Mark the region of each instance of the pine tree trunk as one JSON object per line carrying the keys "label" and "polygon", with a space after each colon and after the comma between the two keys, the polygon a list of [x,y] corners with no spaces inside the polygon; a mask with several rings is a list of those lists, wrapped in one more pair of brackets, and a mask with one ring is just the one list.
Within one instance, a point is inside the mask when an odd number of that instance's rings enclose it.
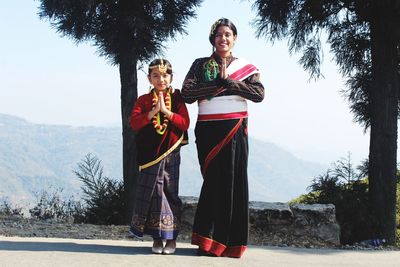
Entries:
{"label": "pine tree trunk", "polygon": [[371,21],[371,35],[372,75],[373,83],[371,95],[371,123],[369,165],[369,192],[371,212],[375,234],[375,238],[385,238],[388,243],[392,245],[395,243],[396,231],[396,189],[397,123],[398,111],[397,109],[399,93],[399,84],[397,74],[397,60],[396,41],[393,30],[397,28],[391,13],[393,8],[390,5],[393,1],[383,0],[374,0],[372,7],[374,11],[374,16]]}
{"label": "pine tree trunk", "polygon": [[130,117],[133,106],[137,98],[137,61],[130,51],[122,54],[119,66],[121,85],[121,103],[122,125],[123,153],[123,174],[125,194],[125,206],[127,209],[126,220],[129,222],[133,211],[135,195],[135,186],[138,174],[138,169],[136,157],[135,135],[130,125]]}

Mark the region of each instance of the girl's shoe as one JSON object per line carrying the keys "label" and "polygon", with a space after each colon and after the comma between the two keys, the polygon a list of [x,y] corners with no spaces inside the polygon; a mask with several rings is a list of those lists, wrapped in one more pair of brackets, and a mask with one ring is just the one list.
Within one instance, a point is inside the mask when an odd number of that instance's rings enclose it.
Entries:
{"label": "girl's shoe", "polygon": [[157,254],[162,254],[163,252],[163,243],[161,239],[154,239],[152,249],[152,253]]}
{"label": "girl's shoe", "polygon": [[166,255],[174,254],[176,249],[176,240],[167,240],[166,246],[163,248],[162,253]]}

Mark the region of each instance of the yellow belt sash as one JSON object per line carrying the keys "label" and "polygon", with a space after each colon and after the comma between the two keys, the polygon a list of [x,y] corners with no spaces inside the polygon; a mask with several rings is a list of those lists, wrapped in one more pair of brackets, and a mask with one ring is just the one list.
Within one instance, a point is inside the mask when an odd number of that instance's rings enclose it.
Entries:
{"label": "yellow belt sash", "polygon": [[183,140],[184,136],[184,133],[182,133],[182,135],[179,139],[173,146],[160,156],[156,159],[152,161],[142,165],[139,165],[139,171],[143,170],[144,169],[149,167],[158,163],[173,151],[180,145]]}

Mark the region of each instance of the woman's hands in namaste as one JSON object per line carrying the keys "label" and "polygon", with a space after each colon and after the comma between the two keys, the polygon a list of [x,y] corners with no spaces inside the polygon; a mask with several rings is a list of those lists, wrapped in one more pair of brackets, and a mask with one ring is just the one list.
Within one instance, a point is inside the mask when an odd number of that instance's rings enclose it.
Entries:
{"label": "woman's hands in namaste", "polygon": [[226,58],[221,58],[221,65],[219,70],[219,74],[216,79],[216,84],[218,88],[218,89],[213,95],[213,96],[217,96],[218,95],[226,90],[227,90],[228,80],[227,65]]}
{"label": "woman's hands in namaste", "polygon": [[226,58],[222,58],[221,66],[220,71],[220,77],[223,79],[227,79],[228,77],[227,70],[226,72],[227,67]]}

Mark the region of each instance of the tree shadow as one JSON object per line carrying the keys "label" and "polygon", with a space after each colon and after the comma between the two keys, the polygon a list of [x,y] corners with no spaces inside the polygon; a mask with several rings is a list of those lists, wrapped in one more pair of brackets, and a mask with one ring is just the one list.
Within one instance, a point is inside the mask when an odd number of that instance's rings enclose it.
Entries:
{"label": "tree shadow", "polygon": [[[71,252],[80,253],[112,254],[131,255],[152,255],[150,246],[122,246],[112,245],[90,244],[85,244],[70,242],[49,242],[9,241],[0,241],[0,251],[33,251],[37,252],[50,251]],[[192,256],[196,255],[197,249],[193,248],[180,248],[178,247],[174,255],[185,256]]]}

